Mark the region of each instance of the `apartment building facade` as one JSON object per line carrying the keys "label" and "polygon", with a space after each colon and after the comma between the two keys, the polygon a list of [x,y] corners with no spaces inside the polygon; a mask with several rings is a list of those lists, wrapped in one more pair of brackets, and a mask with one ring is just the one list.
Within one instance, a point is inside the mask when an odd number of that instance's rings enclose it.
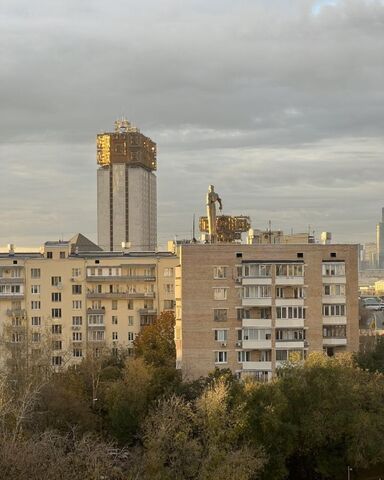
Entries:
{"label": "apartment building facade", "polygon": [[69,242],[47,242],[41,253],[0,254],[0,317],[2,354],[12,354],[13,349],[21,349],[33,358],[37,356],[44,350],[50,352],[52,366],[59,367],[76,363],[86,356],[89,350],[116,349],[130,349],[136,336],[143,326],[150,324],[163,310],[174,310],[174,269],[178,262],[177,257],[171,253],[79,251]]}
{"label": "apartment building facade", "polygon": [[309,352],[318,351],[331,355],[358,350],[359,340],[358,309],[358,247],[354,245],[324,245],[312,244],[290,245],[191,245],[180,246],[180,265],[176,270],[175,288],[176,304],[176,316],[175,339],[177,351],[177,366],[182,369],[184,378],[192,379],[207,375],[216,367],[229,368],[240,377],[251,376],[263,381],[269,380],[286,361],[304,358]]}

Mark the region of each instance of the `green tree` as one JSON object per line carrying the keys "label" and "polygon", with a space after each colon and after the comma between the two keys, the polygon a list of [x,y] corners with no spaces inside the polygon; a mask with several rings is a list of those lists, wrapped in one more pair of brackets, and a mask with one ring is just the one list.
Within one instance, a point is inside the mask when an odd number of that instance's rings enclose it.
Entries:
{"label": "green tree", "polygon": [[375,341],[373,347],[364,352],[360,352],[355,355],[355,361],[357,366],[363,369],[368,370],[372,372],[377,372],[384,373],[384,336],[376,336]]}

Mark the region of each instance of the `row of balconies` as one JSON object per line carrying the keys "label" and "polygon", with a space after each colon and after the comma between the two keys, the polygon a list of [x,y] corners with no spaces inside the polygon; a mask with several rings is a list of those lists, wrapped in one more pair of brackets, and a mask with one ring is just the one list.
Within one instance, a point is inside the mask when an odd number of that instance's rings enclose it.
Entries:
{"label": "row of balconies", "polygon": [[87,281],[94,282],[116,282],[133,281],[137,281],[152,282],[156,281],[156,276],[152,275],[132,275],[110,276],[89,276],[89,274],[86,278]]}
{"label": "row of balconies", "polygon": [[[305,326],[305,319],[275,319],[275,327],[280,328],[295,328],[293,327],[302,328]],[[270,328],[272,328],[272,319],[251,319],[247,318],[242,320],[242,326],[245,327]],[[322,317],[322,325],[347,325],[347,316],[335,316],[333,317]]]}
{"label": "row of balconies", "polygon": [[105,292],[87,291],[87,298],[92,299],[102,298],[121,299],[126,299],[149,298],[155,298],[155,292]]}

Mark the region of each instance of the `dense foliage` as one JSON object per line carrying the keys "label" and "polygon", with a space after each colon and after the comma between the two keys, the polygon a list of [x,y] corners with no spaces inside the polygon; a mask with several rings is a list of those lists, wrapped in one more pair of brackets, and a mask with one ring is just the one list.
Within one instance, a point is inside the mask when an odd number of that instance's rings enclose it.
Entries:
{"label": "dense foliage", "polygon": [[346,478],[348,466],[352,467],[352,479],[378,478],[384,471],[384,410],[383,341],[378,341],[374,350],[352,357],[346,356],[328,358],[320,354],[311,355],[304,364],[298,363],[287,364],[277,379],[267,385],[252,381],[238,382],[229,371],[215,371],[210,376],[191,383],[183,382],[174,367],[173,317],[168,313],[161,316],[155,325],[146,328],[135,341],[135,357],[111,356],[106,352],[100,356],[89,356],[80,366],[52,375],[13,378],[5,373],[0,379],[0,470],[6,479],[71,479],[75,478],[121,480],[208,480],[212,479],[319,480]]}

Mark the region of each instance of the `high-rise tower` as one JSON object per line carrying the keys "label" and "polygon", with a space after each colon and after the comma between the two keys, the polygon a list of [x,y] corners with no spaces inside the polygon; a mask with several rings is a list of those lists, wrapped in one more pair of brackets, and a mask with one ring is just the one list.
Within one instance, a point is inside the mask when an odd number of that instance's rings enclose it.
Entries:
{"label": "high-rise tower", "polygon": [[122,249],[124,244],[128,244],[131,249],[139,251],[150,250],[155,250],[157,241],[157,206],[156,183],[156,144],[126,120],[115,121],[115,132],[97,134],[97,162],[99,167],[97,174],[98,245],[105,250],[114,251]]}
{"label": "high-rise tower", "polygon": [[377,247],[377,264],[378,268],[384,268],[384,208],[382,208],[382,221],[377,224],[376,231],[376,235],[377,239],[376,243]]}

